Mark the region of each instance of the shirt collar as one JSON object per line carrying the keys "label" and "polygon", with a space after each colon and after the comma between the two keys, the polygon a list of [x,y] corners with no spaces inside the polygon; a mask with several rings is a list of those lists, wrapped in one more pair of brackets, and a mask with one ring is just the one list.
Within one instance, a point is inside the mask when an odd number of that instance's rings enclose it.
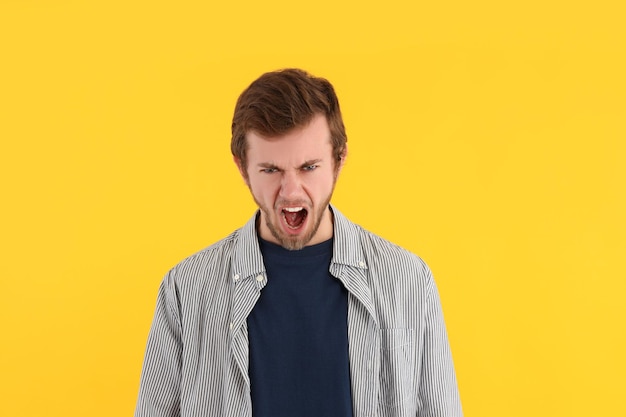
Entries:
{"label": "shirt collar", "polygon": [[261,252],[259,246],[256,228],[256,221],[259,214],[259,209],[250,220],[240,229],[239,236],[236,243],[233,264],[233,273],[238,275],[242,278],[246,278],[253,275],[257,275],[265,272],[265,268]]}
{"label": "shirt collar", "polygon": [[332,263],[350,266],[362,269],[366,269],[365,257],[361,240],[361,228],[349,220],[337,209],[330,204],[330,208],[333,214],[334,224],[334,237],[333,258]]}

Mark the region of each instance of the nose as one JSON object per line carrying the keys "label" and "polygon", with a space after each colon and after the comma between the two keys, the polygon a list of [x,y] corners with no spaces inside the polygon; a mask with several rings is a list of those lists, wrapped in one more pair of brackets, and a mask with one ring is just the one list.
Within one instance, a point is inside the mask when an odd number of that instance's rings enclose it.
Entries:
{"label": "nose", "polygon": [[292,171],[284,172],[281,179],[280,197],[285,200],[290,201],[296,200],[302,197],[302,187],[301,180],[298,175],[298,174]]}

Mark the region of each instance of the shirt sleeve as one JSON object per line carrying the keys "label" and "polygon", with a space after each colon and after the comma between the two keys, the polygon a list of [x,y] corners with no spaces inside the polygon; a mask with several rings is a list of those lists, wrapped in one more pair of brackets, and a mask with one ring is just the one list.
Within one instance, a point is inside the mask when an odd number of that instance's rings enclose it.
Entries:
{"label": "shirt sleeve", "polygon": [[155,314],[149,335],[141,376],[139,394],[134,417],[180,417],[180,392],[182,344],[181,339],[181,326],[179,304],[175,283],[170,273],[164,279],[159,289]]}
{"label": "shirt sleeve", "polygon": [[422,368],[419,392],[420,407],[418,411],[418,417],[462,417],[463,415],[454,367],[438,291],[430,272],[426,300],[426,327],[424,335],[424,347],[422,361]]}

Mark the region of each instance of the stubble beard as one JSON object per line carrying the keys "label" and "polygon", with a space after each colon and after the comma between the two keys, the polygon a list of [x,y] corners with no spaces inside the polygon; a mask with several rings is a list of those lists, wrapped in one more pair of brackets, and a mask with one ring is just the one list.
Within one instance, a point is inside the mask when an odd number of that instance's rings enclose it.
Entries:
{"label": "stubble beard", "polygon": [[[311,218],[306,221],[314,221],[313,225],[308,232],[301,236],[288,236],[279,229],[280,226],[272,223],[271,216],[275,211],[269,211],[266,206],[262,205],[254,198],[263,215],[265,218],[265,223],[272,235],[282,247],[288,250],[302,250],[311,241],[316,234],[327,210],[329,210],[329,204],[332,196],[332,192],[320,207],[321,209],[318,213],[310,212],[306,215]],[[279,223],[281,218],[276,218]],[[310,208],[314,211],[314,206]]]}

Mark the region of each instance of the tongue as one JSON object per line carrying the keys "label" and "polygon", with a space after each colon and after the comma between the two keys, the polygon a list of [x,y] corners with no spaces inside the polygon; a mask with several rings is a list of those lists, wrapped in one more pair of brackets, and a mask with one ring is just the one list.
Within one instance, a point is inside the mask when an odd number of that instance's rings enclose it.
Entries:
{"label": "tongue", "polygon": [[284,211],[283,214],[284,213],[287,224],[291,227],[295,228],[300,226],[305,218],[306,213],[305,209],[297,212],[288,212]]}

